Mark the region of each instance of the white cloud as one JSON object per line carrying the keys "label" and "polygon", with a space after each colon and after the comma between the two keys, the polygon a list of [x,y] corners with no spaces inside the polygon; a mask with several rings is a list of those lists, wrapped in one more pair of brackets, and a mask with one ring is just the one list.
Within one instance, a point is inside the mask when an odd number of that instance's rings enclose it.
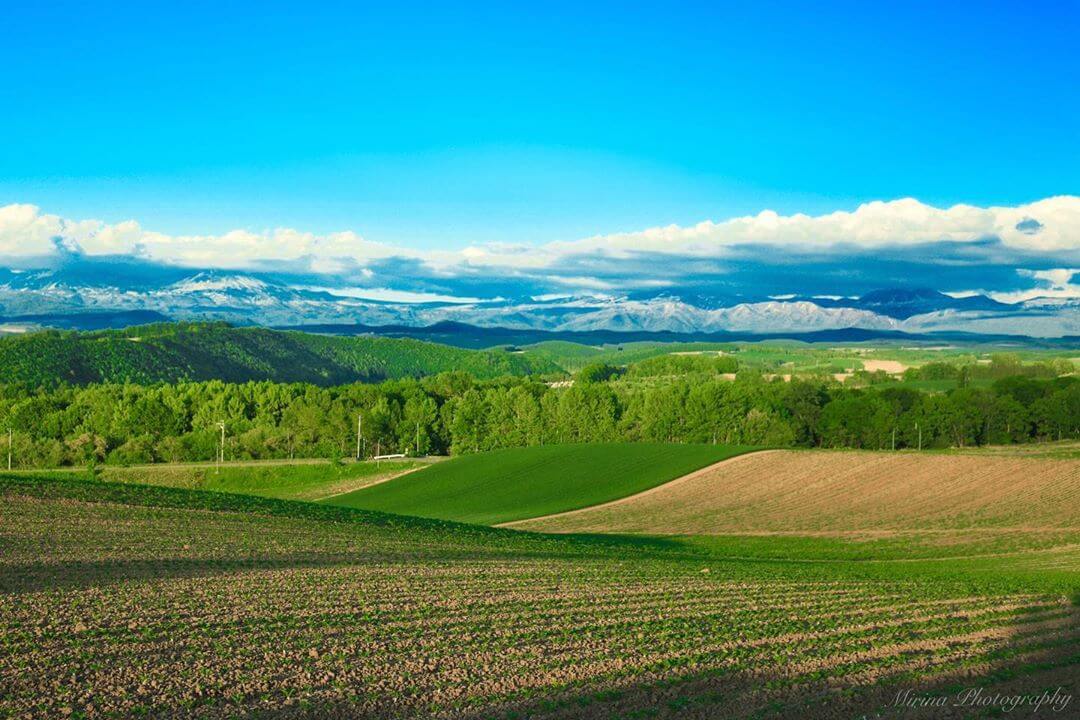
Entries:
{"label": "white cloud", "polygon": [[[285,228],[264,231],[236,230],[220,235],[169,235],[144,229],[134,220],[111,224],[95,220],[71,220],[43,213],[33,205],[0,206],[0,258],[26,258],[57,253],[56,238],[67,250],[91,255],[129,254],[160,262],[197,267],[248,269],[265,262],[287,262],[318,273],[338,274],[362,267],[375,260],[393,257],[414,258],[441,272],[452,274],[456,268],[502,268],[519,271],[551,269],[570,256],[596,255],[617,260],[643,252],[710,258],[723,258],[733,247],[748,245],[773,246],[794,250],[821,250],[852,245],[865,249],[928,244],[941,241],[972,242],[991,237],[999,238],[1006,247],[1036,253],[1080,253],[1080,196],[1058,196],[1015,207],[977,207],[963,204],[939,209],[911,199],[869,202],[855,209],[816,216],[801,214],[782,216],[771,210],[718,222],[706,221],[688,227],[670,226],[539,245],[491,244],[458,250],[420,251],[372,242],[351,231],[321,235]],[[610,283],[590,277],[560,278],[557,282],[608,290]]]}
{"label": "white cloud", "polygon": [[300,286],[299,289],[325,293],[340,297],[386,302],[412,304],[426,303],[472,304],[488,302],[499,302],[504,299],[499,297],[485,299],[473,297],[464,297],[433,293],[405,291],[388,288],[366,288],[354,287],[340,288],[317,286]]}
{"label": "white cloud", "polygon": [[993,292],[988,294],[997,301],[1013,303],[1042,297],[1065,300],[1080,299],[1080,284],[1071,282],[1074,276],[1080,274],[1080,268],[1060,268],[1047,270],[1033,271],[1021,269],[1017,271],[1021,274],[1031,278],[1036,281],[1036,287],[1030,289],[1008,292]]}
{"label": "white cloud", "polygon": [[42,212],[34,205],[16,204],[0,207],[0,257],[13,258],[37,257],[57,253],[57,241],[68,251],[91,255],[133,255],[160,262],[196,267],[219,268],[249,268],[263,261],[292,261],[305,264],[317,271],[340,271],[359,263],[387,257],[420,257],[421,253],[368,241],[352,231],[318,235],[286,228],[258,232],[240,229],[217,235],[169,235],[144,229],[134,220],[111,224],[96,220],[73,221]]}
{"label": "white cloud", "polygon": [[549,282],[558,285],[572,287],[578,289],[596,290],[605,291],[618,289],[616,285],[610,282],[597,278],[585,276],[563,276],[553,275],[543,278]]}
{"label": "white cloud", "polygon": [[1041,298],[1060,300],[1080,300],[1080,284],[1073,282],[1074,277],[1080,277],[1080,268],[1058,268],[1046,270],[1017,269],[1018,273],[1035,281],[1035,287],[1012,291],[968,290],[945,293],[953,297],[960,298],[978,295],[985,295],[997,301],[1011,304]]}
{"label": "white cloud", "polygon": [[[939,209],[909,198],[887,202],[877,201],[864,204],[851,212],[841,211],[819,216],[800,214],[781,216],[768,209],[758,214],[718,222],[706,221],[690,227],[670,226],[637,232],[602,236],[566,243],[551,243],[546,248],[562,252],[583,251],[633,252],[646,251],[709,255],[727,247],[759,244],[811,249],[847,244],[868,248],[918,245],[942,241],[969,242],[997,236],[1006,246],[1024,250],[1053,251],[1080,249],[1080,196],[1059,196],[1020,206],[979,208],[968,204]],[[1027,225],[1016,226],[1034,219],[1041,226],[1033,233]]]}
{"label": "white cloud", "polygon": [[40,214],[36,206],[24,204],[14,204],[0,207],[0,255],[20,258],[47,255],[55,251],[52,239],[62,233],[62,220],[55,216],[45,216]]}
{"label": "white cloud", "polygon": [[1071,284],[1071,280],[1080,273],[1080,268],[1059,268],[1055,269],[1036,271],[1027,271],[1021,270],[1020,273],[1049,284],[1053,288],[1065,287]]}
{"label": "white cloud", "polygon": [[531,296],[531,300],[535,302],[545,303],[550,302],[569,299],[573,297],[573,295],[565,293],[548,293],[539,295]]}

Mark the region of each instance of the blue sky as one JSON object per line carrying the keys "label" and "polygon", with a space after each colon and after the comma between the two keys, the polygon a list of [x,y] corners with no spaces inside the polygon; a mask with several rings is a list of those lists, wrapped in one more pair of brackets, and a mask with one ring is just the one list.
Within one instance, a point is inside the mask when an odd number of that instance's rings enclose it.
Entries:
{"label": "blue sky", "polygon": [[377,4],[333,3],[42,3],[7,7],[0,56],[5,105],[0,115],[0,269],[64,268],[64,277],[120,285],[128,273],[172,283],[180,272],[208,269],[273,272],[320,286],[479,298],[595,293],[616,297],[670,295],[716,304],[792,295],[857,295],[877,288],[925,286],[953,293],[986,293],[1009,302],[1046,295],[1080,301],[1080,55],[1073,46],[1080,23],[1080,3],[546,3]]}
{"label": "blue sky", "polygon": [[204,3],[150,4],[41,2],[9,5],[0,50],[5,103],[0,116],[0,204],[29,203],[66,218],[137,219],[142,227],[173,235],[287,227],[318,233],[352,229],[372,241],[411,248],[440,249],[495,242],[544,243],[775,210],[781,214],[852,210],[866,201],[913,197],[932,205],[1013,205],[1080,191],[1080,55],[1074,47],[1080,16],[1079,3],[631,3],[459,4]]}

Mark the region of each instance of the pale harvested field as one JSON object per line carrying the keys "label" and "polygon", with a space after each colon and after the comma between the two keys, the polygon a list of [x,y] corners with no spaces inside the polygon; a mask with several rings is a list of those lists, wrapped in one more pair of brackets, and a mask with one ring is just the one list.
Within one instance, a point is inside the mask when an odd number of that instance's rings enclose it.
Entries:
{"label": "pale harvested field", "polygon": [[869,372],[883,371],[889,374],[902,374],[908,367],[900,362],[892,360],[862,360],[863,369]]}
{"label": "pale harvested field", "polygon": [[1020,528],[1028,530],[1080,528],[1080,462],[1075,460],[1020,457],[899,453],[784,451],[776,450],[740,456],[623,500],[574,512],[514,523],[515,528],[553,532],[608,532],[662,534],[717,534],[751,532],[776,532],[942,530],[973,528]]}

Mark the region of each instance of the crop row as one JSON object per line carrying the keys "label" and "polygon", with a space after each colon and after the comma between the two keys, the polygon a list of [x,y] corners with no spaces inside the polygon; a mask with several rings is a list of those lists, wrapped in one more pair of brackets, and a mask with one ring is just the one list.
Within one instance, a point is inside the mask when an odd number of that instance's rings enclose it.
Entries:
{"label": "crop row", "polygon": [[[723,671],[724,677],[772,672],[770,679],[779,682],[778,661],[794,676],[834,671],[838,678],[885,670],[899,671],[998,649],[1025,630],[1064,638],[1076,619],[1072,610],[1044,599],[1021,598],[1010,604],[975,597],[927,604],[910,597],[874,604],[871,592],[842,603],[807,588],[789,587],[790,596],[746,602],[722,585],[695,584],[702,610],[658,602],[640,612],[631,603],[622,614],[606,603],[593,611],[535,613],[533,600],[548,598],[547,591],[518,587],[510,605],[474,602],[461,614],[444,607],[417,613],[415,598],[400,600],[400,617],[394,613],[393,581],[400,569],[387,566],[375,599],[382,611],[349,607],[337,586],[363,593],[368,573],[351,573],[348,569],[240,572],[212,578],[142,581],[60,593],[44,591],[4,596],[5,708],[44,713],[66,709],[130,711],[142,704],[173,712],[187,703],[211,703],[220,709],[272,704],[292,695],[323,701],[348,693],[375,714],[397,707],[403,714],[422,713],[432,701],[440,707],[506,705],[539,691],[552,694],[616,688]],[[650,586],[662,597],[677,578],[655,579]],[[442,590],[441,577],[422,574],[435,597]],[[602,600],[621,596],[623,588],[597,587]],[[568,582],[576,582],[573,568],[551,568]],[[166,618],[141,611],[155,605],[168,611]],[[520,618],[500,611],[517,605]]]}
{"label": "crop row", "polygon": [[[911,582],[884,583],[773,576],[760,568],[705,567],[675,560],[626,561],[608,556],[584,557],[489,547],[487,553],[442,537],[296,520],[99,504],[5,498],[2,529],[12,555],[4,557],[4,591],[0,605],[0,715],[118,717],[134,715],[224,717],[290,709],[297,715],[367,717],[460,717],[498,715],[606,716],[661,703],[660,711],[733,714],[816,692],[872,688],[890,677],[946,678],[963,672],[1058,655],[1077,646],[1077,612],[1056,598],[1035,594],[987,595]],[[300,561],[297,553],[320,542],[323,562]],[[62,576],[79,563],[75,582]]]}
{"label": "crop row", "polygon": [[11,549],[0,561],[0,716],[177,717],[283,716],[460,717],[510,716],[605,717],[644,711],[706,717],[733,716],[835,696],[870,698],[892,679],[931,684],[970,673],[1042,662],[1060,666],[1080,650],[1080,613],[1057,596],[1034,592],[988,593],[959,585],[902,579],[866,581],[758,564],[715,563],[645,551],[638,557],[526,537],[502,544],[447,532],[235,514],[7,496],[0,508],[0,540]]}

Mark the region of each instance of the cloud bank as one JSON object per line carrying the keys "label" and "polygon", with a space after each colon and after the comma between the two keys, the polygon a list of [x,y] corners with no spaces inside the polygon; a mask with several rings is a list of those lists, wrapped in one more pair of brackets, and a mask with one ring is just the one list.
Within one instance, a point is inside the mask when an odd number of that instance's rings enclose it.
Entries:
{"label": "cloud bank", "polygon": [[419,250],[374,242],[351,230],[319,235],[289,228],[256,231],[241,228],[219,235],[171,235],[145,229],[134,219],[112,224],[96,220],[62,218],[25,203],[0,207],[0,263],[8,267],[44,267],[74,258],[124,258],[171,267],[303,273],[335,279],[331,285],[398,289],[402,291],[486,297],[513,292],[659,293],[671,291],[742,295],[761,284],[761,294],[847,294],[883,286],[911,284],[912,277],[927,276],[924,284],[959,293],[977,287],[1004,297],[1027,297],[1042,288],[1061,298],[1080,295],[1072,279],[1080,262],[1080,196],[1057,196],[1014,207],[978,207],[964,204],[940,209],[912,199],[869,202],[855,209],[814,216],[799,214],[784,216],[768,210],[749,216],[535,245],[496,244],[475,245],[455,250]]}

